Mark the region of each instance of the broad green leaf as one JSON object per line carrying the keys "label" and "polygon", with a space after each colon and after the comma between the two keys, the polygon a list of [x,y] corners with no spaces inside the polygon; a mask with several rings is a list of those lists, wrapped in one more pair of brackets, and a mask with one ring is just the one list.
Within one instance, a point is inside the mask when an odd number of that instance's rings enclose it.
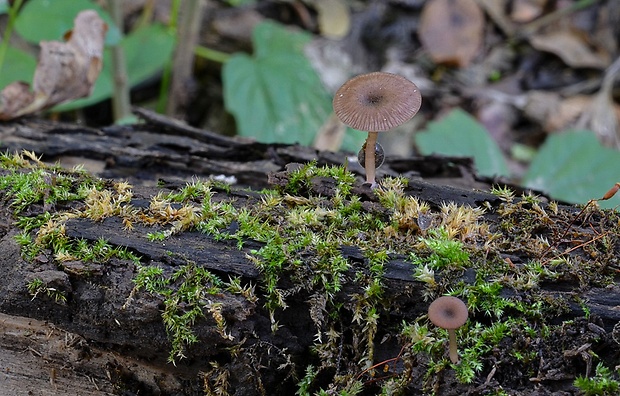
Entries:
{"label": "broad green leaf", "polygon": [[88,9],[94,9],[108,25],[108,31],[106,35],[106,45],[113,45],[119,42],[121,38],[121,34],[118,28],[114,23],[109,14],[93,1],[85,0],[29,0],[18,14],[15,23],[15,28],[18,34],[24,39],[32,43],[38,44],[41,41],[62,40],[64,34],[73,28],[73,23],[75,18],[80,11]]}
{"label": "broad green leaf", "polygon": [[30,83],[32,82],[37,62],[33,56],[27,53],[12,47],[8,47],[4,63],[0,72],[0,90],[9,84],[15,81],[22,81]]}
{"label": "broad green leaf", "polygon": [[[574,203],[585,203],[591,199],[601,198],[616,182],[620,182],[620,152],[603,146],[599,142],[593,132],[583,131],[569,131],[549,136],[532,162],[524,178],[523,183],[527,187],[546,192],[556,199]],[[616,196],[608,201],[599,201],[602,207],[611,208],[620,204],[620,197]]]}
{"label": "broad green leaf", "polygon": [[[130,86],[134,86],[151,77],[161,70],[171,57],[175,44],[175,38],[166,27],[160,24],[152,24],[133,32],[122,40],[120,44],[124,51]],[[92,94],[88,97],[57,106],[53,111],[65,111],[90,105],[111,97],[113,93],[111,55],[110,50],[105,50],[104,55],[104,62],[103,69],[96,83]]]}
{"label": "broad green leaf", "polygon": [[254,55],[257,59],[261,59],[285,54],[292,55],[303,56],[303,49],[306,44],[310,42],[311,37],[307,32],[292,30],[282,25],[272,22],[266,22],[260,24],[254,29],[252,38],[254,46]]}
{"label": "broad green leaf", "polygon": [[[357,154],[362,147],[368,135],[367,131],[361,131],[357,130],[347,127],[341,146],[342,150],[351,152]],[[390,155],[390,153],[385,153],[386,157]]]}
{"label": "broad green leaf", "polygon": [[485,176],[508,175],[509,171],[502,152],[496,143],[489,135],[485,128],[466,112],[460,109],[455,109],[438,121],[429,122],[427,130],[416,134],[415,139],[416,144],[421,154],[428,155],[435,153],[450,156],[473,156],[478,173]]}
{"label": "broad green leaf", "polygon": [[303,53],[303,47],[310,39],[309,35],[291,30],[271,22],[265,22],[257,26],[253,33],[254,55],[234,54],[223,67],[224,100],[226,108],[236,119],[239,135],[253,137],[262,142],[299,143],[307,146],[312,143],[316,134],[331,112],[331,98],[324,88],[320,80]]}

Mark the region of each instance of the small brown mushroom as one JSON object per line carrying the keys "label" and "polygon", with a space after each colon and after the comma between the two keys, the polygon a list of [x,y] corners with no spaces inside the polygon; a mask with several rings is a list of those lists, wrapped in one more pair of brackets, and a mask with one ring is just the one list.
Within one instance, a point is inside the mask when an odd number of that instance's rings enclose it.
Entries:
{"label": "small brown mushroom", "polygon": [[365,149],[364,164],[366,172],[366,180],[374,189],[376,185],[375,176],[375,150],[378,132],[386,131],[402,124],[410,119],[419,111],[421,104],[421,95],[416,85],[402,76],[383,72],[376,72],[357,76],[349,80],[340,87],[333,98],[333,107],[336,114],[341,121],[352,128],[368,132],[368,137],[364,145]]}
{"label": "small brown mushroom", "polygon": [[448,330],[449,336],[449,355],[452,363],[458,363],[458,356],[455,330],[466,323],[468,316],[468,311],[464,302],[457,297],[449,296],[442,296],[431,303],[428,310],[428,316],[431,322],[437,326]]}

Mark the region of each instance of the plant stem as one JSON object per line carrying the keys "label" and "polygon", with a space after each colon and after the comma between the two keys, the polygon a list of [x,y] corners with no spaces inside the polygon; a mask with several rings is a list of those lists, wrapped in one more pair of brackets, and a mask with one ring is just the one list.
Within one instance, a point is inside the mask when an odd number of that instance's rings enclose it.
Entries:
{"label": "plant stem", "polygon": [[[158,113],[164,113],[166,109],[167,105],[169,90],[171,81],[171,77],[173,65],[172,61],[168,61],[165,66],[162,75],[159,97],[156,109]],[[175,36],[177,40],[176,46],[178,43],[178,34],[177,30],[179,13],[179,9],[181,4],[181,0],[173,0],[168,28]]]}
{"label": "plant stem", "polygon": [[208,60],[220,63],[225,63],[231,56],[230,54],[202,46],[196,46],[194,49],[194,53],[198,56]]}
{"label": "plant stem", "polygon": [[[112,100],[113,114],[115,122],[125,122],[131,119],[132,115],[130,107],[130,97],[128,79],[125,58],[123,49],[119,42],[111,48],[112,56],[113,81],[114,87]],[[108,0],[108,6],[112,17],[117,26],[123,27],[123,18],[120,0]]]}
{"label": "plant stem", "polygon": [[8,22],[3,35],[2,42],[0,45],[0,71],[2,70],[4,63],[9,44],[10,38],[11,37],[18,11],[21,7],[23,0],[16,0],[13,5],[9,9],[9,17]]}
{"label": "plant stem", "polygon": [[136,30],[149,25],[153,17],[155,5],[155,0],[146,0],[142,9],[142,12],[136,24],[134,29]]}
{"label": "plant stem", "polygon": [[365,159],[366,182],[370,184],[371,188],[375,188],[377,184],[375,178],[376,173],[375,160],[375,149],[377,141],[378,132],[368,131],[368,137],[365,143]]}

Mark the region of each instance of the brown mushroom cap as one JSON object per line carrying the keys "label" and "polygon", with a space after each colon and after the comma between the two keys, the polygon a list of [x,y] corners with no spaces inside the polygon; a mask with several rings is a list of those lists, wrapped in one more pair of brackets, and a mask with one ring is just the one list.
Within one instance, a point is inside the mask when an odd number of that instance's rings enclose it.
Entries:
{"label": "brown mushroom cap", "polygon": [[432,323],[441,328],[446,329],[456,329],[462,326],[467,321],[468,315],[467,307],[463,301],[456,297],[450,296],[442,296],[431,303],[428,310],[428,316]]}
{"label": "brown mushroom cap", "polygon": [[421,94],[416,85],[404,77],[394,74],[382,72],[376,72],[357,76],[351,79],[341,86],[336,93],[333,100],[333,107],[336,114],[341,121],[352,128],[364,131],[386,131],[404,123],[414,116],[419,111],[421,104]]}

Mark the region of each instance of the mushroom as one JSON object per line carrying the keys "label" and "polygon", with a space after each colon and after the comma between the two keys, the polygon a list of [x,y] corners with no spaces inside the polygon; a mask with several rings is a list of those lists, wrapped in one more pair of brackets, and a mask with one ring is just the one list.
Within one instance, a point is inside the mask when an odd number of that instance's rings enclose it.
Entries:
{"label": "mushroom", "polygon": [[363,165],[366,171],[366,182],[370,184],[372,188],[376,187],[375,174],[376,165],[375,160],[375,150],[383,150],[377,143],[378,132],[386,131],[402,124],[410,119],[419,111],[421,104],[421,95],[416,85],[407,79],[399,75],[382,72],[375,72],[357,76],[344,83],[335,94],[333,101],[333,107],[336,115],[343,123],[355,129],[369,132],[359,157],[365,149]]}
{"label": "mushroom", "polygon": [[468,311],[464,302],[457,297],[449,296],[442,296],[431,303],[428,310],[428,317],[432,323],[441,328],[448,330],[449,336],[449,353],[450,359],[454,364],[458,363],[458,356],[455,330],[463,325],[467,321],[468,315]]}

